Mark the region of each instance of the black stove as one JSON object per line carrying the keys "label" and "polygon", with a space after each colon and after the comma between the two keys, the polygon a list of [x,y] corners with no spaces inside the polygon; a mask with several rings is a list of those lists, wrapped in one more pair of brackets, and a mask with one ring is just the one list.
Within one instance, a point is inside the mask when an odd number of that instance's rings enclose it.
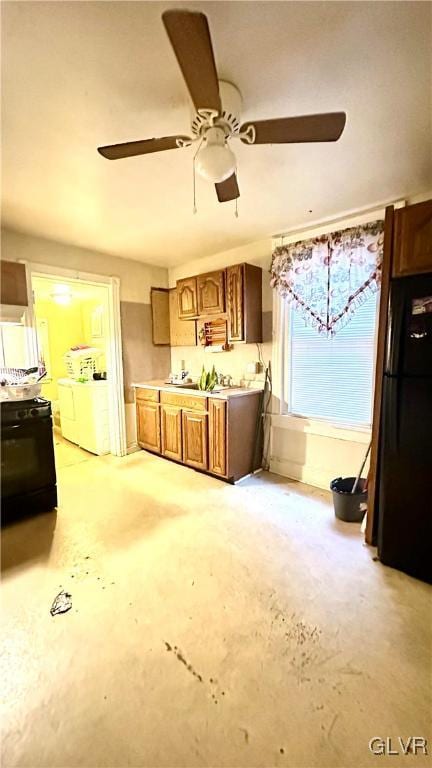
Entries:
{"label": "black stove", "polygon": [[30,400],[10,400],[0,401],[1,421],[1,425],[17,423],[23,420],[36,418],[51,417],[51,402],[43,398],[38,397]]}
{"label": "black stove", "polygon": [[55,468],[51,410],[51,403],[43,398],[35,398],[30,400],[14,400],[0,401],[1,433],[1,474],[2,522],[6,522],[13,517],[48,511],[57,506],[56,473]]}

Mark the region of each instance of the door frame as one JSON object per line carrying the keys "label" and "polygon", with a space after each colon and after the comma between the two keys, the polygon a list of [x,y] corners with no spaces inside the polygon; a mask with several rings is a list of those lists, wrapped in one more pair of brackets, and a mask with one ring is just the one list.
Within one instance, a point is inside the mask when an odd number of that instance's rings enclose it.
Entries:
{"label": "door frame", "polygon": [[29,306],[27,315],[29,330],[28,344],[29,348],[29,355],[35,365],[38,361],[38,352],[32,282],[33,277],[62,278],[70,282],[85,283],[107,288],[108,325],[107,366],[109,371],[108,384],[109,419],[110,441],[110,450],[113,455],[120,456],[125,456],[127,451],[122,348],[120,308],[120,278],[30,262],[26,260],[19,260],[25,265],[29,300]]}

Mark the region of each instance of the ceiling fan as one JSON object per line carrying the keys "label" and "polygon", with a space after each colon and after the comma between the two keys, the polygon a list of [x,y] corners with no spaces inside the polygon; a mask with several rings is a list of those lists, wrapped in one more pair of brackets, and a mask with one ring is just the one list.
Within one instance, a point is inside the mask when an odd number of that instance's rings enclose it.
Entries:
{"label": "ceiling fan", "polygon": [[240,123],[242,100],[238,89],[230,83],[218,80],[214,55],[207,18],[203,13],[176,9],[165,11],[161,16],[195,109],[191,125],[192,136],[178,135],[147,139],[99,147],[98,151],[103,157],[112,160],[190,146],[195,142],[200,142],[196,158],[196,170],[205,178],[214,183],[219,202],[234,200],[240,196],[236,174],[236,158],[227,142],[232,139],[239,139],[245,144],[303,143],[337,141],[343,132],[346,120],[345,112],[338,112],[252,121]]}

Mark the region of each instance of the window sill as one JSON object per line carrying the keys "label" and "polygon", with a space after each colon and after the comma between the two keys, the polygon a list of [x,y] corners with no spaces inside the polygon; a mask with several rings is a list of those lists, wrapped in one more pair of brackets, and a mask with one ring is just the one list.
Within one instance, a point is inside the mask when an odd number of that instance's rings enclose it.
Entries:
{"label": "window sill", "polygon": [[371,436],[371,428],[347,426],[340,426],[323,421],[310,419],[303,417],[288,414],[284,415],[272,415],[271,421],[272,427],[327,437],[340,440],[368,444]]}

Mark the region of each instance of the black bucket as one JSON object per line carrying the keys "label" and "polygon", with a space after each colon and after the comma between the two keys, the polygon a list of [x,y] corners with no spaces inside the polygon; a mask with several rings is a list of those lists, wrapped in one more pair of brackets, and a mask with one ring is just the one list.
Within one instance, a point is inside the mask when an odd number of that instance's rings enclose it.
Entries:
{"label": "black bucket", "polygon": [[332,491],[335,514],[337,518],[346,522],[361,522],[365,513],[365,503],[367,500],[367,490],[364,490],[366,483],[366,478],[360,478],[358,482],[356,491],[353,495],[351,492],[356,479],[355,477],[350,477],[346,478],[337,478],[333,480],[330,485],[330,490]]}

